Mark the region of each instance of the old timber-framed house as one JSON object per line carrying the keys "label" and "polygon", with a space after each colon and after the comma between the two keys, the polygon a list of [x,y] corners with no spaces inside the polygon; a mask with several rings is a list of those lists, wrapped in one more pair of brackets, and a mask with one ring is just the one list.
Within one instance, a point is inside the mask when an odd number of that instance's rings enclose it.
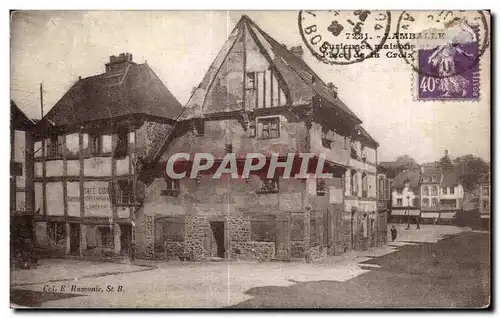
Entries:
{"label": "old timber-framed house", "polygon": [[[137,248],[149,256],[154,244],[155,255],[176,258],[188,254],[194,259],[215,258],[252,258],[288,260],[309,255],[314,259],[356,248],[364,248],[384,242],[385,238],[377,239],[378,230],[386,232],[386,217],[379,218],[376,205],[376,179],[377,143],[361,126],[361,121],[339,98],[335,86],[325,84],[302,59],[300,49],[288,50],[256,25],[249,17],[243,16],[231,33],[203,79],[191,96],[171,133],[158,148],[156,155],[150,160],[144,160],[141,177],[148,185],[141,214],[142,223],[149,227],[144,242],[136,240]],[[265,175],[256,173],[245,179],[215,178],[209,173],[201,173],[196,178],[170,179],[162,173],[169,158],[175,153],[189,153],[192,160],[194,153],[211,153],[219,163],[227,153],[233,153],[241,163],[247,154],[257,152],[268,156],[277,152],[284,161],[288,153],[314,153],[316,157],[322,153],[326,155],[326,169],[335,176],[330,179],[317,179],[312,169],[306,178],[280,178],[267,179]]]}
{"label": "old timber-framed house", "polygon": [[35,210],[39,210],[35,228],[37,245],[47,250],[50,254],[98,255],[115,256],[128,254],[131,242],[137,239],[141,241],[145,235],[143,227],[135,227],[135,218],[142,206],[144,187],[137,179],[137,163],[154,155],[154,145],[164,140],[182,109],[181,105],[157,76],[147,63],[136,64],[129,53],[123,53],[118,56],[111,56],[104,73],[78,80],[43,118],[38,124],[35,139],[34,176]]}

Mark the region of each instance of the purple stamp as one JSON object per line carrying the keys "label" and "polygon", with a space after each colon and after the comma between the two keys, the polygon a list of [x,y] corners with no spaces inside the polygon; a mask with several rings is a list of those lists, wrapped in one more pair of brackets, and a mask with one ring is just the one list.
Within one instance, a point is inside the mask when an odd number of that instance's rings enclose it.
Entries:
{"label": "purple stamp", "polygon": [[418,74],[418,99],[479,99],[479,67],[477,60],[479,55],[477,41],[468,43],[452,42],[441,45],[433,49],[419,49],[418,56],[418,63],[420,72]]}
{"label": "purple stamp", "polygon": [[400,51],[410,48],[411,53],[405,52],[410,58],[404,58],[412,67],[416,73],[413,78],[414,97],[420,101],[431,100],[480,100],[480,80],[481,76],[480,59],[488,45],[489,33],[488,23],[483,11],[443,11],[433,12],[429,11],[424,13],[403,12],[399,18],[397,32]]}

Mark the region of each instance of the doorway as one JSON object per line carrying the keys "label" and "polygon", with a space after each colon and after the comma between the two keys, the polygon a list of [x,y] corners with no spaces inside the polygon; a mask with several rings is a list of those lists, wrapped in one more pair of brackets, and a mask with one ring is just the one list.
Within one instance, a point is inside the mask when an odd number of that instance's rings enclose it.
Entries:
{"label": "doorway", "polygon": [[79,254],[80,244],[80,224],[78,223],[70,223],[70,254]]}
{"label": "doorway", "polygon": [[217,248],[217,256],[221,258],[225,258],[225,235],[224,222],[222,221],[210,221],[210,226]]}
{"label": "doorway", "polygon": [[131,248],[132,238],[132,226],[129,224],[120,224],[120,244],[121,248],[120,253],[122,255],[129,255],[129,249]]}

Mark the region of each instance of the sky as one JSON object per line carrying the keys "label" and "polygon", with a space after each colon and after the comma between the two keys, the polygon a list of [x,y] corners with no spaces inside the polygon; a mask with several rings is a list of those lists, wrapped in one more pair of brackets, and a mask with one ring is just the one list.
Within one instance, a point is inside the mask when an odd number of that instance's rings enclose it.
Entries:
{"label": "sky", "polygon": [[[132,53],[135,63],[148,63],[181,104],[186,104],[193,87],[197,86],[230,33],[242,15],[246,14],[267,33],[288,47],[300,45],[304,48],[304,61],[326,82],[333,82],[338,88],[338,95],[345,103],[363,122],[363,127],[379,142],[378,161],[390,161],[401,155],[407,154],[420,163],[438,160],[447,148],[452,158],[471,153],[490,162],[490,53],[488,48],[481,59],[481,100],[473,102],[452,102],[448,101],[426,102],[414,100],[412,89],[415,73],[403,59],[383,57],[349,65],[329,65],[318,61],[305,46],[299,32],[297,20],[298,11],[170,11],[27,11],[13,14],[11,18],[11,97],[29,117],[40,118],[40,83],[43,83],[43,101],[45,114],[80,77],[85,77],[103,73],[110,56],[125,52]],[[391,31],[395,30],[400,12],[393,12]]]}

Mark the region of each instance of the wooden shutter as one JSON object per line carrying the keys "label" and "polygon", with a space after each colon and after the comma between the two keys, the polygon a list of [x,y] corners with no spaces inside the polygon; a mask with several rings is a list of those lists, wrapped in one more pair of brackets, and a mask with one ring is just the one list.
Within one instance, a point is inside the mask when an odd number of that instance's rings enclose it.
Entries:
{"label": "wooden shutter", "polygon": [[117,201],[116,203],[115,186],[115,182],[111,181],[110,180],[108,187],[109,196],[111,201],[112,205],[116,205]]}
{"label": "wooden shutter", "polygon": [[65,143],[65,136],[63,135],[57,137],[57,154],[60,156],[64,155],[63,154],[63,147]]}

